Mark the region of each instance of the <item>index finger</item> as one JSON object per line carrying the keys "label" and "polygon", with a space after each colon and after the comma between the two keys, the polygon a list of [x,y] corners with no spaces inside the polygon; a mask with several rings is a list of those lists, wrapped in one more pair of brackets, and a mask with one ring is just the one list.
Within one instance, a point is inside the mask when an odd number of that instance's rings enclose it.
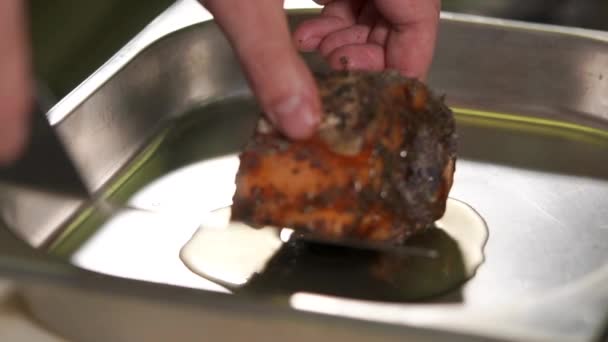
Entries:
{"label": "index finger", "polygon": [[304,138],[311,135],[320,118],[321,109],[320,98],[312,75],[293,44],[282,2],[277,0],[258,0],[254,1],[232,0],[205,0],[204,4],[214,16],[217,22],[235,49],[253,91],[270,120],[274,123],[286,134],[292,138]]}

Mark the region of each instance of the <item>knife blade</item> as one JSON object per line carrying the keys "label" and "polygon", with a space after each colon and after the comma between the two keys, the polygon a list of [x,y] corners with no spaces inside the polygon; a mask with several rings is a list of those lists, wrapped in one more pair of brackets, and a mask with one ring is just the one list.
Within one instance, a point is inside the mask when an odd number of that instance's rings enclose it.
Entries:
{"label": "knife blade", "polygon": [[30,133],[27,145],[20,157],[15,161],[6,165],[0,165],[0,182],[47,191],[63,193],[67,195],[85,198],[89,197],[89,191],[78,170],[55,130],[51,125],[39,100],[35,98],[32,105],[32,110],[30,118]]}
{"label": "knife blade", "polygon": [[438,258],[440,254],[436,250],[423,247],[419,247],[406,245],[398,245],[380,242],[376,242],[359,239],[347,238],[334,238],[318,235],[312,232],[305,232],[299,231],[292,235],[292,238],[306,242],[339,247],[344,247],[354,249],[373,251],[395,255],[422,257],[432,259]]}

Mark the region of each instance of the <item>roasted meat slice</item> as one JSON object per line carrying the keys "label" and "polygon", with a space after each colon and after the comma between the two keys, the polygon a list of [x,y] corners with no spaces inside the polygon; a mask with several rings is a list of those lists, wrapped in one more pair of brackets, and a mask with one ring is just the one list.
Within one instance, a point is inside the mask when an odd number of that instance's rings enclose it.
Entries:
{"label": "roasted meat slice", "polygon": [[240,155],[240,165],[236,179],[236,191],[233,198],[232,219],[257,227],[265,226],[288,227],[297,230],[306,230],[331,238],[350,238],[376,241],[400,243],[413,234],[430,226],[444,214],[448,194],[452,184],[456,155],[456,138],[453,114],[440,98],[435,97],[424,84],[414,79],[406,78],[394,72],[335,71],[316,75],[324,107],[324,116],[321,124],[312,138],[302,141],[290,141],[261,117],[257,129]]}

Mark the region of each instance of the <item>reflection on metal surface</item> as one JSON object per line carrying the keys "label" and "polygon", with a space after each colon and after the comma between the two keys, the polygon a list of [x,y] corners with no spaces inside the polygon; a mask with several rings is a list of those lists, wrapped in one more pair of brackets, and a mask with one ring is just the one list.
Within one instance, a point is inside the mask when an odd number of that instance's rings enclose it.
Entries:
{"label": "reflection on metal surface", "polygon": [[[482,311],[463,309],[459,304],[443,305],[439,311],[434,305],[416,304],[403,305],[393,304],[379,304],[366,301],[344,299],[303,292],[292,295],[289,302],[294,309],[327,315],[352,318],[357,320],[381,322],[391,324],[435,328],[446,331],[474,331],[478,334],[506,340],[549,341],[579,341],[575,333],[553,331],[532,325],[528,325],[523,321],[516,325],[511,323],[519,318],[506,313],[504,307],[486,306]],[[519,312],[521,318],[525,317],[525,312]]]}
{"label": "reflection on metal surface", "polygon": [[[163,177],[149,184],[136,193],[129,202],[129,207],[143,210],[126,209],[121,213],[116,214],[102,225],[98,230],[72,257],[72,262],[81,267],[116,276],[204,289],[214,291],[227,292],[224,288],[192,274],[183,264],[179,258],[179,250],[190,238],[208,212],[231,203],[231,189],[235,184],[228,182],[218,182],[217,179],[226,179],[226,175],[236,174],[239,160],[231,157],[212,160],[187,166]],[[107,251],[112,251],[109,257]]]}
{"label": "reflection on metal surface", "polygon": [[115,215],[101,227],[97,234],[90,238],[72,257],[72,262],[76,265],[102,273],[119,277],[150,281],[165,284],[184,286],[220,292],[227,292],[221,286],[194,275],[181,262],[178,255],[179,249],[170,246],[180,246],[186,243],[199,224],[198,218],[189,217],[185,215],[180,216],[150,213],[146,211],[126,210]]}
{"label": "reflection on metal surface", "polygon": [[25,241],[29,244],[36,247],[43,243],[49,236],[50,233],[48,228],[52,227],[56,228],[61,226],[70,215],[74,212],[83,204],[84,200],[76,200],[68,195],[64,197],[54,193],[46,192],[41,192],[34,190],[16,186],[11,186],[7,184],[0,184],[0,218],[17,236]]}
{"label": "reflection on metal surface", "polygon": [[608,4],[603,0],[587,0],[583,1],[577,0],[495,0],[491,1],[475,0],[447,0],[442,2],[442,10],[454,12],[475,14],[490,17],[508,18],[530,22],[537,22],[546,24],[583,27],[604,30],[608,29],[606,22],[608,11]]}
{"label": "reflection on metal surface", "polygon": [[207,21],[213,18],[211,14],[207,11],[195,0],[178,0],[170,7],[153,21],[111,58],[96,72],[91,75],[75,89],[48,112],[49,121],[54,125],[60,122],[64,119],[81,104],[82,100],[100,88],[111,76],[120,71],[121,68],[132,59],[136,57],[142,50],[161,37],[193,24]]}
{"label": "reflection on metal surface", "polygon": [[604,41],[608,41],[608,32],[606,31],[586,28],[570,27],[559,25],[543,24],[510,19],[494,18],[481,15],[457,13],[442,11],[440,15],[442,19],[446,19],[463,22],[464,23],[474,23],[492,26],[497,24],[501,26],[516,29],[521,29],[533,32],[547,32],[563,34],[571,36],[577,36],[583,38],[589,38]]}
{"label": "reflection on metal surface", "polygon": [[114,276],[203,289],[212,291],[227,292],[224,288],[195,275],[182,264],[178,255],[179,249],[172,249],[171,246],[180,246],[187,242],[199,223],[197,218],[183,216],[156,214],[144,211],[126,210],[107,221],[100,231],[82,246],[82,249],[73,255],[72,262],[76,265]]}
{"label": "reflection on metal surface", "polygon": [[133,207],[168,213],[174,212],[178,214],[199,215],[199,224],[208,212],[231,205],[232,201],[232,196],[235,190],[234,177],[238,169],[239,161],[235,156],[226,156],[193,163],[165,175],[153,181],[137,191],[129,200],[129,204]]}

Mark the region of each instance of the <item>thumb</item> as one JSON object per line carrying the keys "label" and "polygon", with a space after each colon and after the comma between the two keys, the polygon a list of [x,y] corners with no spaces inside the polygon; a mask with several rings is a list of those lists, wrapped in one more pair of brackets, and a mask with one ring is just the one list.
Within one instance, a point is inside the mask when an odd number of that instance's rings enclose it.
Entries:
{"label": "thumb", "polygon": [[305,138],[311,135],[320,119],[321,106],[315,81],[304,62],[300,57],[292,41],[284,11],[282,7],[282,1],[272,0],[245,1],[239,0],[206,0],[203,5],[214,15],[215,20],[226,35],[237,54],[253,92],[269,119],[288,136],[295,139]]}

